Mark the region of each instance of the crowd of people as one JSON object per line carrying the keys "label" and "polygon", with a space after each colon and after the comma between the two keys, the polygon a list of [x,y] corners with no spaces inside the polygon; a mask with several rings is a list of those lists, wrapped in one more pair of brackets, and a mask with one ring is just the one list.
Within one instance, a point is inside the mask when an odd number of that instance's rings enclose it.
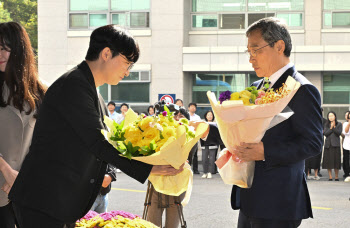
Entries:
{"label": "crowd of people", "polygon": [[[350,112],[348,111],[345,112],[345,121],[342,123],[338,121],[336,113],[331,111],[327,114],[327,118],[323,118],[323,133],[325,138],[323,150],[321,153],[314,157],[309,158],[305,162],[305,171],[308,180],[319,180],[322,175],[320,172],[321,168],[323,169],[327,169],[328,173],[329,181],[339,181],[339,171],[341,168],[341,164],[343,164],[343,169],[344,173],[343,175],[344,181],[350,181],[349,174],[350,170],[349,163],[350,137],[349,126],[350,128]],[[311,175],[312,168],[314,171],[314,175]],[[343,154],[343,159],[341,162],[341,154]],[[333,174],[332,169],[334,172],[334,180],[333,178]]]}

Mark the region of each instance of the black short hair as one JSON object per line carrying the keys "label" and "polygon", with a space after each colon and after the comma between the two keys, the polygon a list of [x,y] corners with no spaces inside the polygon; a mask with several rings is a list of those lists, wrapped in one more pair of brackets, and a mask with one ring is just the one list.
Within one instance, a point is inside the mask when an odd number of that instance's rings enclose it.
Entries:
{"label": "black short hair", "polygon": [[197,108],[197,104],[192,102],[193,103],[189,103],[188,108],[193,105],[194,106]]}
{"label": "black short hair", "polygon": [[174,115],[178,115],[180,112],[186,119],[190,120],[190,116],[188,112],[187,112],[185,108],[180,108],[180,109],[175,111],[174,114]]}
{"label": "black short hair", "polygon": [[207,115],[208,113],[212,113],[213,117],[212,121],[214,121],[215,117],[213,111],[211,110],[207,110],[209,111],[206,111],[204,115],[204,120],[205,118],[206,122],[208,122]]}
{"label": "black short hair", "polygon": [[152,105],[148,106],[147,111],[148,114],[151,107],[154,111],[154,107],[155,106]]}
{"label": "black short hair", "polygon": [[183,105],[183,100],[181,99],[176,99],[175,101],[175,105],[179,100]]}
{"label": "black short hair", "polygon": [[137,62],[140,52],[139,47],[136,41],[130,33],[125,29],[121,27],[114,25],[108,25],[97,28],[93,31],[90,37],[90,41],[88,50],[85,59],[90,61],[94,61],[98,59],[101,51],[106,47],[110,48],[112,53],[112,57],[118,56],[120,54],[124,55],[130,62]]}
{"label": "black short hair", "polygon": [[125,107],[129,108],[129,105],[125,103],[122,103],[120,106],[121,109],[122,107],[123,106],[127,106]]}
{"label": "black short hair", "polygon": [[284,40],[285,46],[284,54],[286,57],[290,57],[291,52],[292,48],[292,44],[291,37],[288,31],[286,24],[281,21],[280,19],[273,17],[268,17],[259,20],[250,25],[246,32],[246,35],[248,38],[251,33],[256,31],[260,31],[263,38],[272,48],[276,42],[280,40]]}
{"label": "black short hair", "polygon": [[109,104],[107,106],[111,105],[116,106],[115,102],[111,101],[107,103]]}

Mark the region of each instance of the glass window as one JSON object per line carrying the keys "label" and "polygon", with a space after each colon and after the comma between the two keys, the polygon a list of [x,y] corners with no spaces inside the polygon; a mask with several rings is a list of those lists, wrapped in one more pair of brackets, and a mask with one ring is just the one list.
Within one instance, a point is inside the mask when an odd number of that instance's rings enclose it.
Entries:
{"label": "glass window", "polygon": [[69,22],[70,28],[88,28],[88,14],[70,14],[69,17]]}
{"label": "glass window", "polygon": [[139,72],[130,72],[129,76],[124,79],[124,80],[133,81],[139,81],[140,77],[139,76]]}
{"label": "glass window", "polygon": [[70,10],[73,11],[78,11],[93,10],[97,11],[98,10],[108,10],[108,8],[109,0],[97,0],[99,1],[93,0],[70,0]]}
{"label": "glass window", "polygon": [[273,13],[250,13],[252,14],[248,14],[248,26],[257,21],[263,18],[268,17],[273,17],[276,15]]}
{"label": "glass window", "polygon": [[245,81],[245,74],[193,74],[192,102],[205,104],[209,103],[206,93],[207,91],[211,91],[215,93],[218,99],[220,93],[228,90],[232,92],[235,91],[239,91],[243,90],[246,86]]}
{"label": "glass window", "polygon": [[149,102],[149,91],[150,93],[149,86],[150,88],[149,83],[118,83],[120,84],[111,86],[111,100],[118,102],[134,103],[138,103]]}
{"label": "glass window", "polygon": [[304,10],[304,0],[248,0],[248,11],[272,11],[270,10],[277,11],[289,11],[294,10],[292,11],[300,10]]}
{"label": "glass window", "polygon": [[117,14],[112,14],[112,24],[123,26],[128,26],[127,19],[127,17],[125,13],[121,13]]}
{"label": "glass window", "polygon": [[288,26],[293,27],[301,27],[302,25],[302,14],[300,13],[281,14],[279,14],[278,12],[277,17],[285,21]]}
{"label": "glass window", "polygon": [[130,27],[149,27],[149,13],[147,12],[131,12],[130,15]]}
{"label": "glass window", "polygon": [[149,10],[150,8],[150,0],[111,0],[111,9],[114,10],[122,11],[139,10]]}
{"label": "glass window", "polygon": [[248,74],[248,84],[247,82],[248,85],[246,86],[251,86],[252,83],[261,79],[262,78],[259,78],[255,73],[252,73]]}
{"label": "glass window", "polygon": [[324,13],[324,26],[331,27],[332,23],[332,14],[330,13]]}
{"label": "glass window", "polygon": [[350,104],[350,73],[325,73],[323,77],[323,103],[326,104]]}
{"label": "glass window", "polygon": [[90,27],[97,27],[107,25],[107,15],[105,14],[90,14],[89,17],[89,21]]}
{"label": "glass window", "polygon": [[99,92],[102,96],[106,102],[110,102],[108,100],[108,84],[105,84],[99,87],[98,88]]}
{"label": "glass window", "polygon": [[350,12],[334,12],[332,16],[332,27],[350,27]]}
{"label": "glass window", "polygon": [[192,0],[192,12],[214,12],[233,11],[245,11],[246,5],[246,0]]}
{"label": "glass window", "polygon": [[323,105],[323,117],[327,119],[327,114],[331,111],[335,112],[337,116],[337,120],[343,122],[345,121],[345,112],[350,110],[350,105],[346,106],[331,106]]}
{"label": "glass window", "polygon": [[345,10],[350,9],[350,1],[348,0],[323,0],[323,5],[325,10]]}
{"label": "glass window", "polygon": [[245,27],[245,14],[221,14],[220,17],[220,29],[244,29]]}
{"label": "glass window", "polygon": [[192,15],[192,27],[195,28],[212,27],[218,28],[217,27],[217,15]]}

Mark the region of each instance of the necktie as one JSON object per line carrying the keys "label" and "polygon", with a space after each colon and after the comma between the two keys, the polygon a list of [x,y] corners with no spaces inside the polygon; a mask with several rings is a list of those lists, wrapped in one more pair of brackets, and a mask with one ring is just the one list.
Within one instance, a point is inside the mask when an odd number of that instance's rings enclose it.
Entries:
{"label": "necktie", "polygon": [[263,85],[261,89],[264,89],[262,90],[267,91],[270,87],[271,82],[270,81],[268,77],[264,77]]}

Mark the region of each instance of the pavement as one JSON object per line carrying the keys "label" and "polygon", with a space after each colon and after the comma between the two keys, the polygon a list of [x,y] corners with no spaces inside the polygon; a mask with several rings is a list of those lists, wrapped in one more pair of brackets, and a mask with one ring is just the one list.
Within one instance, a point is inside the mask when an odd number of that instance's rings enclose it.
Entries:
{"label": "pavement", "polygon": [[[194,183],[191,198],[189,204],[184,209],[184,215],[188,228],[228,228],[237,226],[238,211],[233,211],[230,206],[230,202],[231,186],[223,183],[219,174],[215,174],[212,179],[201,179],[202,173],[199,175],[194,175]],[[319,180],[307,180],[313,208],[314,219],[303,220],[300,228],[350,228],[350,183],[345,183],[342,172],[338,175],[341,177],[339,182],[332,181],[328,181],[327,170],[320,170],[323,177]],[[117,178],[117,182],[113,183],[111,192],[109,195],[109,210],[122,210],[142,216],[146,192],[147,183],[141,184],[133,179],[122,173],[118,173]]]}

